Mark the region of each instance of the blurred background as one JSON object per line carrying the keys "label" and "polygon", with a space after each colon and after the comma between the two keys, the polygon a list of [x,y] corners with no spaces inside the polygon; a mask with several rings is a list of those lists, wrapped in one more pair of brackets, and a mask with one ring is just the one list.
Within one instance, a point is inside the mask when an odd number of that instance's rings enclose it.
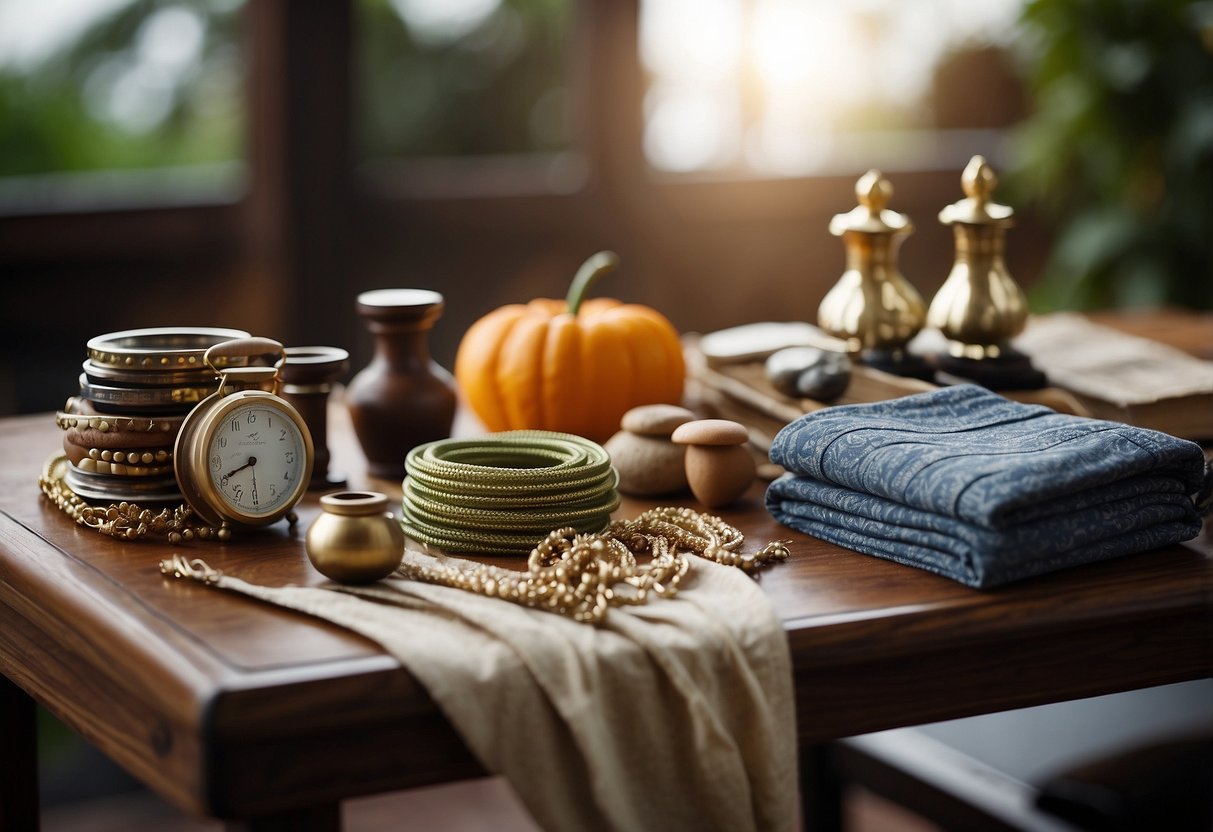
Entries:
{"label": "blurred background", "polygon": [[449,367],[466,326],[499,304],[562,296],[577,265],[599,248],[619,251],[623,267],[599,293],[653,305],[684,331],[704,331],[759,320],[815,320],[817,304],[844,269],[843,246],[826,231],[830,216],[854,206],[854,180],[869,168],[881,168],[895,187],[892,208],[910,214],[918,230],[901,248],[902,271],[928,299],[950,269],[953,242],[937,211],[961,196],[959,174],[972,154],[985,154],[1002,176],[997,199],[1015,206],[1019,225],[1008,234],[1010,272],[1030,291],[1035,309],[1213,304],[1213,3],[1188,0],[853,0],[334,0],[318,4],[258,0],[0,0],[0,269],[7,294],[0,323],[0,413],[56,409],[74,389],[87,338],[121,329],[169,325],[239,327],[287,343],[346,347],[355,371],[369,358],[370,340],[354,314],[354,296],[368,287],[425,287],[443,292],[448,306],[431,339],[435,357]]}

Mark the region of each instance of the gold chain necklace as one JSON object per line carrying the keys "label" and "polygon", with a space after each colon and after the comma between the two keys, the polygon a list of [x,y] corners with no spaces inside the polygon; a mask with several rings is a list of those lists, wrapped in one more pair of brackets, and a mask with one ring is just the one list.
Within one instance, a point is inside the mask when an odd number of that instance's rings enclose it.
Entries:
{"label": "gold chain necklace", "polygon": [[156,511],[125,501],[102,507],[92,505],[75,493],[65,480],[65,471],[68,463],[66,454],[53,454],[45,464],[39,478],[39,485],[44,495],[59,509],[79,524],[106,535],[127,540],[134,540],[147,535],[164,535],[173,544],[198,538],[204,541],[213,537],[221,541],[228,541],[232,531],[226,522],[217,528],[191,521],[193,511],[185,504]]}
{"label": "gold chain necklace", "polygon": [[[718,517],[701,514],[688,508],[663,507],[648,510],[633,520],[616,520],[599,534],[577,534],[571,527],[552,531],[529,555],[527,571],[521,572],[461,559],[445,558],[426,565],[406,559],[396,574],[430,583],[449,586],[535,608],[551,611],[585,622],[600,623],[611,606],[644,604],[650,593],[662,597],[673,597],[691,565],[689,554],[749,571],[789,556],[786,543],[776,540],[751,555],[740,552],[745,540],[741,532]],[[649,555],[651,560],[641,565],[635,556]]]}
{"label": "gold chain necklace", "polygon": [[[513,570],[464,558],[441,555],[422,560],[407,556],[394,576],[455,588],[568,617],[581,622],[600,623],[612,606],[645,604],[650,595],[673,597],[691,567],[690,554],[748,571],[790,556],[785,541],[772,542],[753,554],[740,552],[745,540],[741,532],[718,517],[701,514],[688,508],[665,507],[648,510],[633,520],[614,520],[603,533],[579,534],[570,528],[554,530],[530,552],[526,571]],[[222,584],[223,574],[200,561],[177,555],[160,563],[161,572],[210,584]],[[637,555],[649,556],[647,563],[638,563]]]}

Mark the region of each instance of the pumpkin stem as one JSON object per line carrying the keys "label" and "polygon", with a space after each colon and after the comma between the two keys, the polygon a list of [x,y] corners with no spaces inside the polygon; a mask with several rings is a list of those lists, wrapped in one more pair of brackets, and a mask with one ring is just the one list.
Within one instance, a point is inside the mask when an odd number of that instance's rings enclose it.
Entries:
{"label": "pumpkin stem", "polygon": [[601,251],[588,258],[578,270],[571,284],[566,299],[569,314],[576,316],[588,290],[601,276],[614,270],[620,264],[618,255],[610,251]]}

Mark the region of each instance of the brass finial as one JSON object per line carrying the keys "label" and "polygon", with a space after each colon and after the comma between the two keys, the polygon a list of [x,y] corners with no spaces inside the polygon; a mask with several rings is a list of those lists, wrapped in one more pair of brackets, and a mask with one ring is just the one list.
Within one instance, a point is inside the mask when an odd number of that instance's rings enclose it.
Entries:
{"label": "brass finial", "polygon": [[844,236],[848,231],[869,234],[907,234],[913,232],[913,226],[906,215],[885,209],[893,194],[893,186],[879,171],[874,169],[866,173],[857,180],[855,192],[858,205],[848,213],[834,215],[829,225],[830,232],[836,236]]}
{"label": "brass finial", "polygon": [[914,230],[909,218],[886,207],[893,193],[892,184],[877,170],[870,170],[857,180],[855,191],[858,205],[849,212],[833,216],[829,226],[830,233],[843,238],[848,267],[837,283],[826,295],[818,309],[818,325],[829,334],[846,341],[852,351],[866,351],[870,358],[875,352],[886,355],[902,353],[906,343],[922,328],[925,318],[925,305],[917,290],[898,272],[896,250],[901,241]]}
{"label": "brass finial", "polygon": [[998,183],[998,176],[982,155],[974,155],[964,170],[961,179],[962,190],[967,198],[947,206],[940,211],[939,218],[942,223],[949,225],[960,223],[975,225],[996,225],[1007,227],[1013,224],[1013,209],[1008,206],[995,203],[990,200]]}
{"label": "brass finial", "polygon": [[967,197],[943,208],[938,216],[942,223],[953,226],[956,249],[952,270],[932,301],[927,316],[927,325],[940,330],[948,338],[950,355],[972,359],[995,358],[1008,351],[1007,342],[1022,330],[1027,320],[1028,308],[1025,294],[1008,272],[1004,261],[1005,229],[1013,224],[1012,208],[991,201],[998,177],[983,156],[973,156],[962,175],[960,184]]}

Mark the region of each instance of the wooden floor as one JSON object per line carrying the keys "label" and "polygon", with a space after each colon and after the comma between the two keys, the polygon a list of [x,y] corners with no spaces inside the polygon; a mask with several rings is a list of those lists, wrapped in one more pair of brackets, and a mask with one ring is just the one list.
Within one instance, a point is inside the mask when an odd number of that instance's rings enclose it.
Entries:
{"label": "wooden floor", "polygon": [[[344,832],[394,832],[398,830],[440,830],[444,832],[538,832],[538,827],[531,821],[503,781],[496,777],[351,801],[344,805]],[[216,821],[205,821],[185,816],[146,792],[131,793],[43,809],[42,832],[216,832],[224,827]],[[857,792],[847,804],[847,832],[935,832],[934,826],[866,792]]]}

